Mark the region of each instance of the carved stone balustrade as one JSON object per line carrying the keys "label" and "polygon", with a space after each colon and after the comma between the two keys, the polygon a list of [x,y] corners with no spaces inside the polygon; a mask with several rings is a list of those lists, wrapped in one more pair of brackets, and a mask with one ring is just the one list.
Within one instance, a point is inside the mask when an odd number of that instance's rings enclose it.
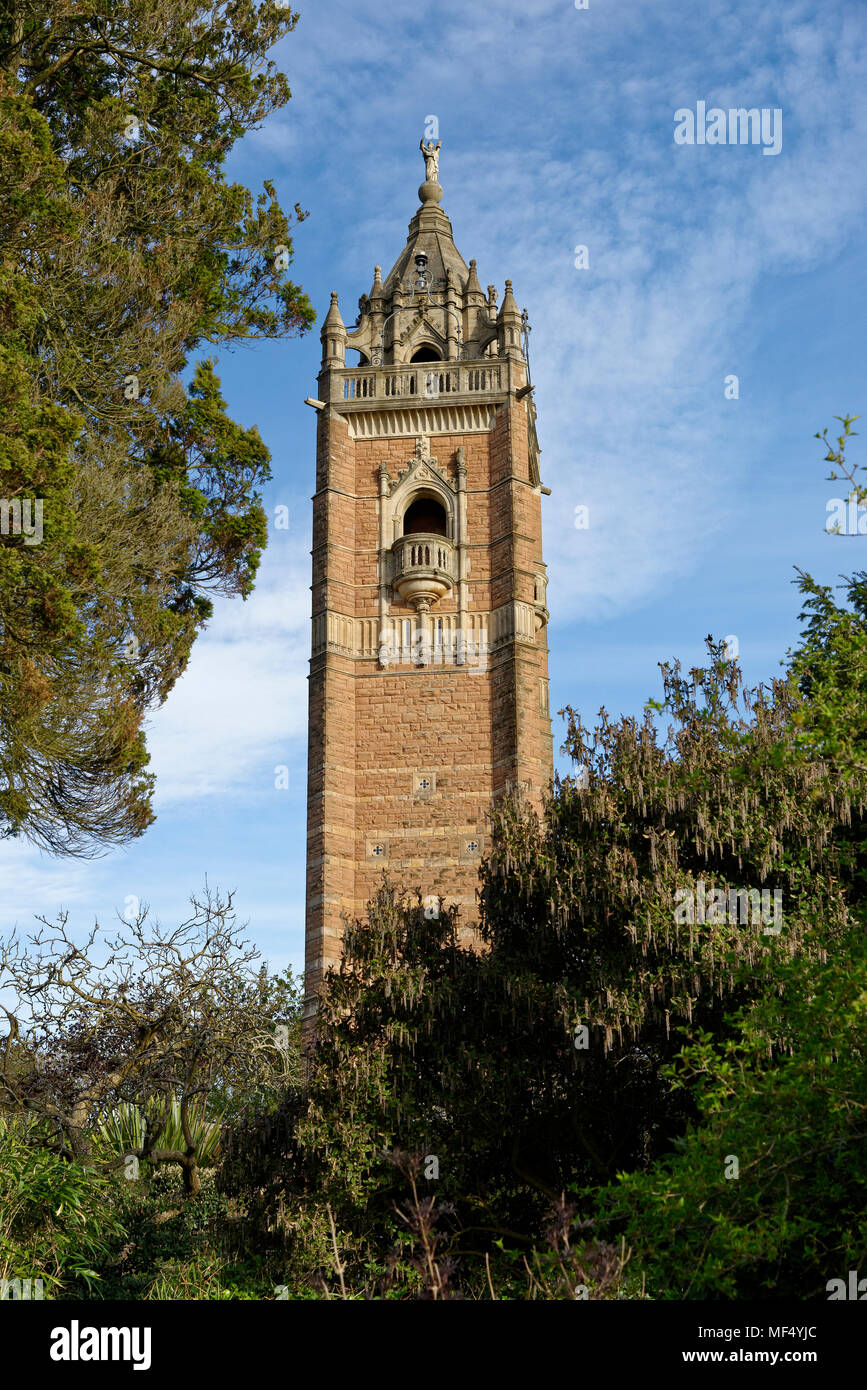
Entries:
{"label": "carved stone balustrade", "polygon": [[454,587],[456,572],[454,547],[446,537],[437,534],[419,533],[398,538],[393,544],[394,570],[392,578],[392,587],[402,600],[412,605],[421,613],[429,611],[430,607]]}
{"label": "carved stone balustrade", "polygon": [[486,358],[458,364],[438,363],[414,363],[396,367],[364,367],[342,371],[342,399],[347,402],[377,401],[383,403],[399,399],[415,398],[433,403],[442,398],[450,398],[460,395],[498,394],[507,388],[508,375],[506,363]]}

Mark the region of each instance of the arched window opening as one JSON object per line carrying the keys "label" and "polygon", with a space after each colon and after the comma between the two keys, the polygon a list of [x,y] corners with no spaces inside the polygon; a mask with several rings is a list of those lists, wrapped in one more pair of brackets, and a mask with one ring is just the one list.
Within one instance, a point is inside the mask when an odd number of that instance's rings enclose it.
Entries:
{"label": "arched window opening", "polygon": [[412,355],[410,360],[412,363],[433,362],[438,362],[442,360],[441,355],[433,348],[429,346],[422,346]]}
{"label": "arched window opening", "polygon": [[421,497],[412,502],[405,513],[403,523],[403,533],[406,536],[420,533],[447,536],[447,519],[444,507],[433,498]]}

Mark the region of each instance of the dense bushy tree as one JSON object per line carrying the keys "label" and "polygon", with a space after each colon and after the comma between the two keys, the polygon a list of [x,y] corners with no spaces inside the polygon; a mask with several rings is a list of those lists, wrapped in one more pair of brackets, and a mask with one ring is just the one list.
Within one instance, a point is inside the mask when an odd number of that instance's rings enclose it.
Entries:
{"label": "dense bushy tree", "polygon": [[[796,747],[805,700],[794,679],[777,680],[769,690],[746,692],[721,647],[709,642],[710,664],[684,678],[678,667],[664,668],[665,700],[641,722],[603,718],[593,736],[569,713],[567,746],[582,770],[558,782],[541,818],[509,799],[494,812],[491,856],[482,873],[482,953],[458,946],[455,913],[445,908],[435,921],[388,883],[374,897],[368,916],[347,930],[342,964],[323,989],[307,1102],[268,1122],[272,1156],[258,1171],[256,1201],[263,1220],[274,1223],[278,1212],[299,1231],[327,1201],[341,1233],[343,1256],[360,1279],[387,1259],[389,1244],[403,1241],[397,1209],[406,1187],[389,1156],[396,1148],[437,1160],[419,1165],[421,1189],[449,1200],[454,1253],[469,1270],[482,1252],[530,1250],[564,1189],[576,1193],[585,1217],[597,1216],[596,1193],[622,1172],[643,1172],[674,1151],[696,1114],[697,1088],[671,1076],[670,1067],[686,1044],[710,1037],[722,1051],[743,1045],[738,1011],[752,1018],[752,1047],[778,1060],[793,1048],[794,982],[812,978],[848,947],[859,889],[852,837],[860,834],[864,781],[841,785],[830,762]],[[714,910],[714,889],[780,891],[784,916],[747,914],[747,898]],[[613,1239],[629,1223],[601,1205]],[[694,894],[693,921],[678,905]],[[710,908],[702,916],[697,905],[702,890]],[[660,734],[658,713],[672,722]]]}
{"label": "dense bushy tree", "polygon": [[0,355],[4,437],[0,450],[0,667],[0,833],[25,835],[56,852],[87,853],[142,833],[152,819],[142,716],[163,700],[182,672],[215,593],[249,595],[267,532],[258,488],[269,478],[269,453],[256,431],[229,419],[211,357],[196,364],[188,389],[181,379],[195,348],[303,332],[314,319],[307,298],[285,273],[292,259],[291,225],[269,182],[257,200],[245,186],[226,181],[223,165],[232,144],[290,98],[286,78],[267,61],[267,51],[298,19],[281,5],[203,0],[133,0],[129,3],[18,0],[0,12]]}
{"label": "dense bushy tree", "polygon": [[[840,932],[831,932],[820,900],[806,903],[806,929],[812,947],[776,965],[773,991],[738,1015],[728,1038],[700,1032],[677,1060],[671,1074],[675,1085],[690,1085],[698,1101],[698,1118],[672,1156],[645,1172],[628,1172],[600,1198],[610,1224],[632,1242],[658,1298],[777,1296],[827,1299],[834,1283],[867,1264],[867,846],[863,809],[867,748],[867,576],[861,572],[843,581],[844,602],[837,601],[832,589],[799,572],[805,630],[789,666],[802,698],[792,712],[792,739],[780,749],[787,762],[821,769],[845,818],[835,833],[841,885],[845,885],[846,915]],[[844,459],[852,418],[827,456],[849,478],[857,495],[863,492]]]}

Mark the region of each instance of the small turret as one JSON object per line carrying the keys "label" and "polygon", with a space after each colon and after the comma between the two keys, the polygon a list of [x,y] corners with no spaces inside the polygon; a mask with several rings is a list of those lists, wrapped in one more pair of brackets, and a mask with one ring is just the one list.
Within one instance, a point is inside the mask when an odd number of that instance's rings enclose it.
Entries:
{"label": "small turret", "polygon": [[463,290],[466,307],[481,307],[485,302],[484,295],[477,274],[477,264],[475,259],[471,259],[469,263],[469,275]]}
{"label": "small turret", "polygon": [[500,355],[522,359],[521,342],[521,332],[522,322],[520,313],[512,291],[512,281],[507,279],[505,283],[505,295],[497,317],[498,339]]}
{"label": "small turret", "polygon": [[331,295],[331,303],[322,327],[320,336],[323,346],[322,367],[327,368],[345,366],[345,351],[347,332],[338,305],[338,293],[333,291]]}

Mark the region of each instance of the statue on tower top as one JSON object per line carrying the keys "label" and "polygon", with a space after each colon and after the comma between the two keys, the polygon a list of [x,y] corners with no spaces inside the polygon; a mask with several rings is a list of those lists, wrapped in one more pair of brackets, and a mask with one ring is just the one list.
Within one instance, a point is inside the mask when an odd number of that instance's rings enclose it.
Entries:
{"label": "statue on tower top", "polygon": [[425,161],[425,181],[433,183],[438,183],[439,152],[441,148],[441,140],[435,143],[431,140],[427,141],[422,139],[419,146]]}

